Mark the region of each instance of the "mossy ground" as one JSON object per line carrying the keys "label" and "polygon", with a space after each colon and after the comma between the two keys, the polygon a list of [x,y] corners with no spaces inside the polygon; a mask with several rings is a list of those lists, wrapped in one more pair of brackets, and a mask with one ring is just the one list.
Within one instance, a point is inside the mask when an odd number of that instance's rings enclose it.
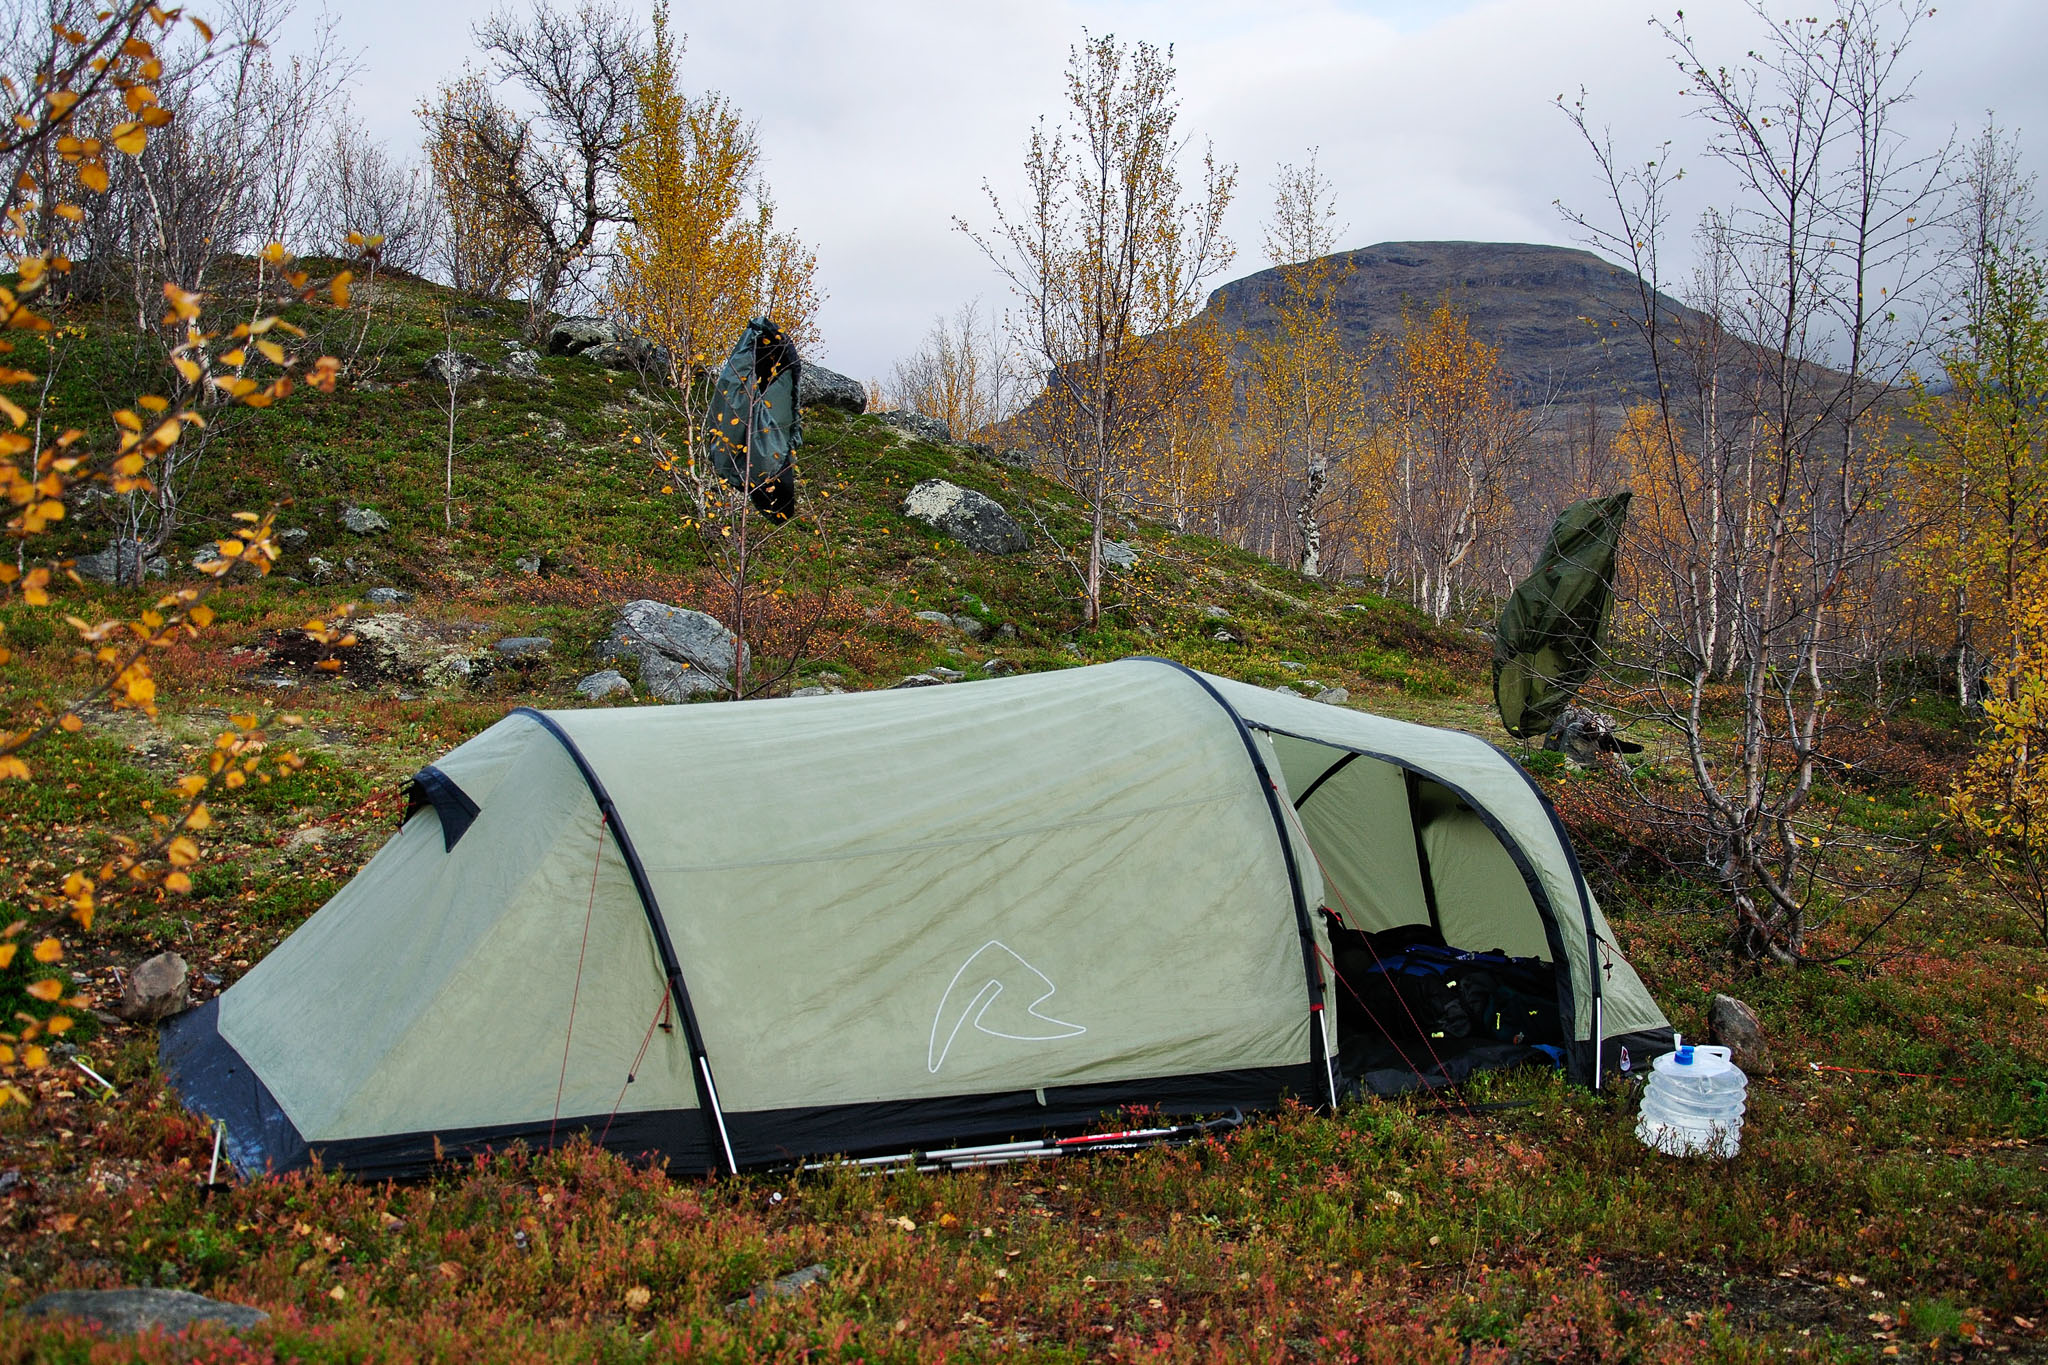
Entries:
{"label": "mossy ground", "polygon": [[[81,1032],[79,1055],[119,1088],[109,1097],[70,1067],[43,1073],[37,1107],[0,1112],[0,1315],[51,1288],[149,1284],[189,1288],[269,1309],[274,1321],[237,1344],[212,1336],[95,1345],[77,1326],[0,1316],[0,1362],[114,1360],[1183,1359],[1487,1361],[2048,1358],[2048,953],[1959,861],[1869,951],[1839,966],[1760,972],[1733,961],[1701,889],[1632,855],[1628,831],[1601,825],[1603,783],[1532,759],[1578,824],[1625,949],[1682,1031],[1700,1032],[1712,990],[1747,998],[1771,1031],[1779,1068],[1754,1084],[1742,1155],[1726,1165],[1671,1161],[1635,1143],[1626,1096],[1596,1097],[1535,1074],[1488,1078],[1457,1104],[1360,1103],[1332,1116],[1291,1111],[1198,1147],[973,1174],[672,1179],[587,1150],[508,1156],[409,1185],[369,1187],[322,1175],[203,1191],[209,1133],[162,1088],[148,1031],[113,1023]],[[492,377],[460,397],[455,498],[443,514],[444,415],[418,365],[447,341],[495,361],[520,319],[410,284],[384,284],[374,341],[384,360],[372,382],[225,429],[194,490],[186,555],[239,508],[283,504],[279,522],[311,533],[271,580],[226,588],[216,629],[165,656],[162,722],[104,710],[35,753],[39,782],[7,790],[0,826],[0,915],[33,912],[39,891],[171,802],[169,784],[223,716],[257,702],[294,712],[305,769],[223,803],[189,897],[116,897],[71,962],[106,996],[115,966],[168,946],[186,955],[208,994],[230,982],[344,883],[396,826],[405,776],[518,704],[566,706],[616,605],[635,596],[708,604],[704,553],[643,453],[653,410],[619,377],[567,358],[544,361],[544,385]],[[1485,732],[1484,656],[1468,635],[1431,627],[1403,606],[1304,581],[1219,543],[1136,526],[1140,568],[1116,578],[1103,625],[1082,628],[1071,576],[1051,551],[981,558],[900,516],[902,494],[934,474],[981,489],[1064,534],[1080,524],[1068,500],[1038,477],[863,420],[818,411],[809,418],[802,515],[772,546],[766,572],[830,598],[825,622],[789,684],[830,672],[861,688],[944,663],[972,675],[993,655],[1032,670],[1153,652],[1268,686],[1314,678],[1373,710]],[[460,690],[422,694],[328,678],[281,690],[258,686],[267,638],[384,583],[418,594],[403,610],[478,639],[550,635],[551,656]],[[1955,757],[1953,718],[1929,714],[1822,793],[1844,819],[1889,829],[1926,820]],[[84,587],[49,610],[7,609],[18,664],[0,672],[0,704],[65,693],[89,675],[63,651],[62,613],[109,614],[131,595]],[[130,359],[88,327],[60,398],[84,417]],[[826,1281],[744,1312],[727,1306],[765,1278],[817,1263]],[[928,607],[974,615],[992,629],[982,642],[916,620]],[[346,584],[305,583],[311,555],[370,563]],[[375,506],[393,531],[355,538],[337,520],[344,505]]]}

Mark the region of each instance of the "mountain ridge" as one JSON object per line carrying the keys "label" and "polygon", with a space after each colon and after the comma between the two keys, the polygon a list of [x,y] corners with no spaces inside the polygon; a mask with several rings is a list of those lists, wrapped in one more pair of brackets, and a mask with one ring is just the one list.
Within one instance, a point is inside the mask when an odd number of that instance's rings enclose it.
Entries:
{"label": "mountain ridge", "polygon": [[[1336,307],[1341,331],[1361,348],[1372,335],[1399,335],[1404,309],[1423,316],[1445,297],[1469,314],[1473,334],[1500,348],[1502,368],[1528,400],[1624,405],[1656,393],[1649,349],[1631,322],[1641,307],[1635,274],[1584,249],[1539,244],[1459,241],[1381,242],[1324,257],[1352,267],[1338,285]],[[1275,311],[1267,300],[1278,287],[1281,268],[1275,265],[1213,289],[1198,320],[1214,320],[1231,332],[1258,331],[1271,324]],[[1693,313],[1666,296],[1665,305],[1684,315]]]}

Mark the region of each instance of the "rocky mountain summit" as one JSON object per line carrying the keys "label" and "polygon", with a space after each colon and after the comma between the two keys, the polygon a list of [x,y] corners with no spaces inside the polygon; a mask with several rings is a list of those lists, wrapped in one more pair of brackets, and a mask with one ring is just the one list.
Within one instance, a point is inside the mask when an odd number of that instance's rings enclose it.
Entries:
{"label": "rocky mountain summit", "polygon": [[[1387,242],[1339,254],[1336,259],[1354,268],[1341,286],[1338,307],[1344,332],[1361,347],[1372,334],[1398,335],[1404,308],[1419,320],[1446,298],[1470,316],[1473,335],[1501,348],[1502,366],[1528,397],[1580,403],[1625,404],[1655,391],[1648,350],[1629,320],[1640,308],[1637,279],[1630,271],[1582,249],[1529,244],[1472,242]],[[1272,327],[1280,274],[1277,268],[1242,277],[1212,291],[1204,316],[1219,319],[1227,330],[1256,332]]]}

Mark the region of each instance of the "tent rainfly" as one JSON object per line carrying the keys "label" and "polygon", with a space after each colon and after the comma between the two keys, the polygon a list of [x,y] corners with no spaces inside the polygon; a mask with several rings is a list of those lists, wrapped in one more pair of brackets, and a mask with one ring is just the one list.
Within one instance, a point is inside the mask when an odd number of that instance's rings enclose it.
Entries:
{"label": "tent rainfly", "polygon": [[[1334,1101],[1348,1089],[1435,1086],[1484,1064],[1547,1055],[1588,1086],[1670,1040],[1670,1026],[1618,949],[1551,805],[1514,761],[1481,739],[1282,695],[1154,659],[965,685],[719,705],[515,712],[417,774],[405,824],[341,892],[227,992],[164,1027],[161,1058],[186,1105],[224,1124],[228,1154],[245,1173],[323,1166],[374,1178],[419,1172],[445,1157],[581,1138],[682,1171],[734,1171],[832,1154],[887,1152],[1081,1127],[1127,1105],[1191,1114]],[[1400,944],[1456,964],[1520,963],[1544,983],[1520,1030],[1492,1004],[1470,1030],[1409,1027]]]}

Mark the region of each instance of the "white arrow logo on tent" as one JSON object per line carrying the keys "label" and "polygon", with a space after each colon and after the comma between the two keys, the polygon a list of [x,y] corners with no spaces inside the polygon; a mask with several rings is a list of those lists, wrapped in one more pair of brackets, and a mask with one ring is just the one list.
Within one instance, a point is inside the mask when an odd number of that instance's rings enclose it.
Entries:
{"label": "white arrow logo on tent", "polygon": [[[1086,1028],[1041,1014],[1039,1007],[1057,992],[1051,979],[1000,941],[991,940],[971,954],[954,975],[935,1014],[928,1052],[928,1071],[939,1072],[958,1033],[970,1020],[979,1032],[1014,1041],[1053,1041],[1086,1033]],[[1006,996],[1010,1005],[999,1008]]]}

